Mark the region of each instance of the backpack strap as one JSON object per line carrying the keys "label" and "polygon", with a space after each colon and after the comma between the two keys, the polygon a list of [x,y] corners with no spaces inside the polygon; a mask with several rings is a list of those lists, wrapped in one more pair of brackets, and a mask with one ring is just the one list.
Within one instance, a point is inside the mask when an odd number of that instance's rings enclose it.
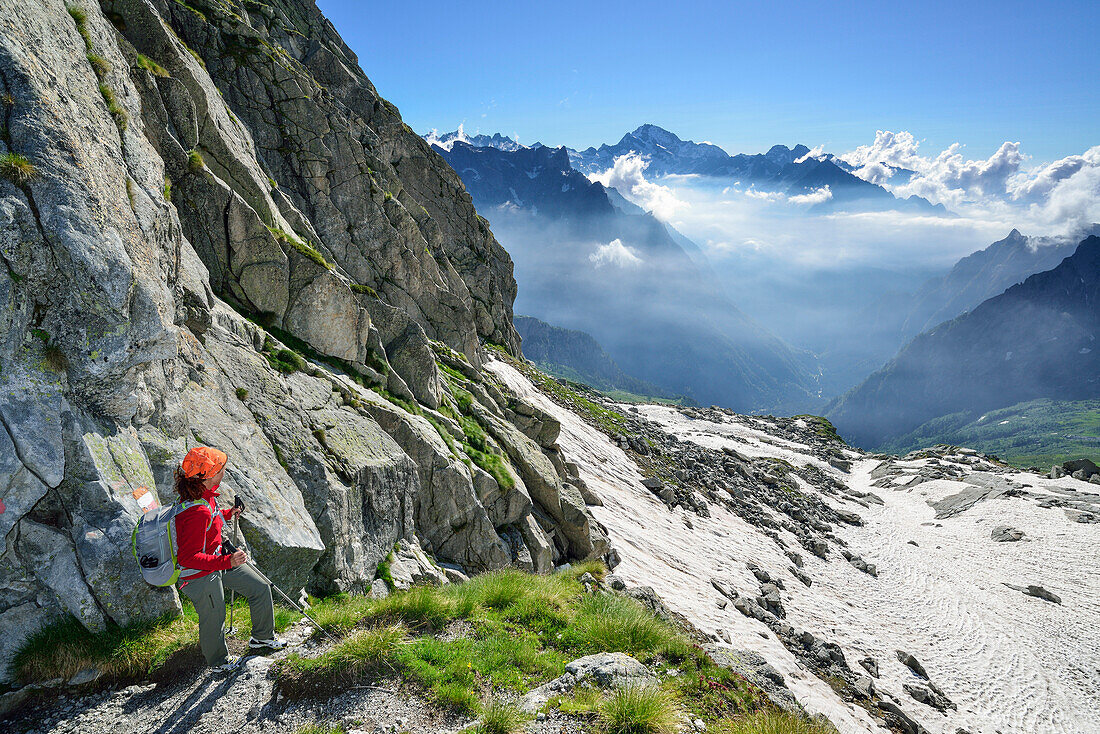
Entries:
{"label": "backpack strap", "polygon": [[[173,560],[180,572],[178,578],[180,581],[185,581],[199,574],[207,573],[205,571],[192,569],[188,569],[179,564],[178,560],[174,555]],[[208,502],[202,499],[198,500],[181,501],[178,505],[179,509],[174,515],[173,519],[183,512],[194,507],[201,506],[209,506]],[[204,543],[205,541],[205,533],[208,533],[214,522],[214,510],[211,510],[211,515],[210,520],[204,532]],[[173,538],[170,545],[175,555],[178,545],[178,541]],[[169,532],[172,533],[172,527],[176,523],[172,522],[169,527]]]}

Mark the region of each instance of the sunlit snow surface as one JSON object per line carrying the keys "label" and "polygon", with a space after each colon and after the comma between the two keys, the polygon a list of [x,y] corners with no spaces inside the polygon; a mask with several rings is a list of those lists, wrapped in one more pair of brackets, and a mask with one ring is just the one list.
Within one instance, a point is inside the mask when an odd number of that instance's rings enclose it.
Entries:
{"label": "sunlit snow surface", "polygon": [[[770,537],[714,503],[708,520],[678,509],[671,512],[644,487],[635,464],[608,437],[540,394],[525,377],[504,362],[487,365],[502,381],[563,422],[559,445],[606,505],[591,508],[623,558],[615,571],[629,583],[651,585],[668,605],[709,634],[726,630],[735,648],[757,650],[783,674],[794,695],[809,711],[823,713],[843,732],[884,732],[863,708],[843,702],[826,684],[805,669],[764,624],[739,614],[731,604],[722,609],[710,579],[728,579],[740,593],[756,597],[760,586],[745,565],[751,561],[784,580],[783,602],[790,623],[841,645],[851,668],[862,673],[858,660],[870,654],[878,663],[882,677],[875,684],[932,733],[953,734],[960,726],[974,733],[1100,733],[1100,525],[1071,522],[1061,508],[1040,509],[1032,499],[1002,498],[984,501],[956,516],[938,521],[929,503],[969,487],[959,481],[935,480],[907,489],[873,489],[869,474],[880,462],[872,459],[856,460],[849,476],[808,455],[805,448],[743,423],[717,423],[690,419],[670,407],[639,405],[640,413],[681,438],[714,448],[731,445],[744,455],[780,457],[797,464],[814,463],[855,489],[874,492],[885,500],[885,506],[840,503],[863,516],[865,527],[837,526],[852,551],[878,567],[878,579],[856,570],[833,549],[827,562],[799,549],[792,535],[781,534],[801,554],[814,585],[807,589],[789,573],[790,562]],[[936,684],[959,706],[946,716],[913,700],[902,688],[903,682],[919,682],[895,657],[899,649],[916,655]],[[1010,477],[1040,493],[1046,486],[1060,486],[1095,495],[1100,488],[1074,479],[1046,480],[1027,473]],[[1039,584],[1062,598],[1061,606],[1025,595],[1003,584]],[[1000,543],[990,540],[991,528],[1004,524],[1024,530],[1030,541]],[[900,464],[915,471],[924,461]]]}

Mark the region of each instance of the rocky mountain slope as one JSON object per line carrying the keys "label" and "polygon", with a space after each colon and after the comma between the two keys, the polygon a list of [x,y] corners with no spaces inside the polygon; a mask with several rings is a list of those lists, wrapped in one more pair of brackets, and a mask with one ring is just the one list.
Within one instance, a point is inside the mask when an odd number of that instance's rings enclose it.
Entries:
{"label": "rocky mountain slope", "polygon": [[1038,732],[1082,733],[1093,730],[1093,701],[1100,690],[1099,659],[1093,640],[1099,632],[1100,593],[1090,561],[1100,536],[1100,487],[1077,477],[1021,472],[967,448],[939,446],[902,457],[868,454],[839,442],[827,421],[811,416],[780,418],[737,415],[727,410],[653,405],[629,406],[606,401],[589,408],[519,364],[494,362],[488,367],[514,390],[561,421],[560,445],[578,458],[579,476],[601,503],[592,510],[623,557],[615,572],[627,585],[650,584],[665,604],[734,656],[760,655],[771,667],[769,675],[809,711],[825,714],[840,732]]}
{"label": "rocky mountain slope", "polygon": [[571,166],[565,148],[531,147],[512,152],[455,142],[450,150],[437,149],[465,181],[475,203],[513,256],[522,290],[517,303],[527,313],[555,325],[590,333],[628,374],[705,404],[717,403],[745,411],[782,411],[785,404],[814,401],[817,391],[813,359],[793,349],[737,309],[713,273],[679,243],[684,239],[650,214],[618,201],[599,182],[592,182]]}
{"label": "rocky mountain slope", "polygon": [[0,662],[40,625],[71,614],[94,631],[180,609],[176,591],[145,586],[130,552],[130,537],[145,490],[171,502],[171,472],[190,445],[213,443],[231,456],[222,497],[242,496],[250,508],[241,529],[259,564],[281,585],[321,592],[368,589],[395,541],[413,538],[439,561],[468,572],[514,563],[540,570],[566,558],[607,555],[607,540],[588,514],[555,443],[557,422],[479,377],[485,341],[519,353],[511,312],[516,290],[510,258],[475,211],[460,179],[377,93],[329,22],[309,0],[279,0],[266,4],[220,0],[107,0],[74,4],[1,0],[0,5],[0,489]]}
{"label": "rocky mountain slope", "polygon": [[1100,395],[1100,351],[1095,343],[1100,324],[1100,237],[1091,236],[1080,243],[1075,252],[1051,270],[1036,274],[959,317],[918,336],[887,365],[831,405],[827,413],[843,434],[862,446],[879,446],[937,417],[965,411],[975,414],[1040,398],[1075,401],[1093,399]]}
{"label": "rocky mountain slope", "polygon": [[644,396],[659,397],[675,397],[665,393],[661,388],[626,374],[591,336],[585,332],[560,328],[528,316],[516,316],[514,323],[523,340],[525,357],[550,374],[581,382],[599,390],[608,391],[618,390]]}

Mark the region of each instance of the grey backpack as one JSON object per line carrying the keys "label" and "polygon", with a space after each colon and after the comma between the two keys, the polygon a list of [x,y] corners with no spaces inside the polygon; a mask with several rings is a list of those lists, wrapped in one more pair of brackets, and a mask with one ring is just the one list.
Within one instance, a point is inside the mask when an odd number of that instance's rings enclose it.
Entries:
{"label": "grey backpack", "polygon": [[205,500],[195,500],[149,510],[144,514],[135,527],[132,536],[133,553],[139,564],[142,576],[147,583],[159,587],[165,587],[173,584],[184,574],[184,580],[195,572],[180,567],[177,560],[178,544],[174,520],[177,515],[191,507],[206,504]]}

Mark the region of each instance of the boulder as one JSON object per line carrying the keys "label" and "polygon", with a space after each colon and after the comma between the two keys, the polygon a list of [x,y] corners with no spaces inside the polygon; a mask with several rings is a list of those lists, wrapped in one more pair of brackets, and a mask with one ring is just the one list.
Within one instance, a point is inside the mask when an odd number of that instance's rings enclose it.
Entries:
{"label": "boulder", "polygon": [[1020,591],[1025,594],[1057,604],[1061,604],[1061,598],[1057,595],[1038,585],[1030,585],[1022,586],[1005,583],[1004,585],[1015,590]]}
{"label": "boulder", "polygon": [[927,730],[921,725],[906,714],[898,705],[891,701],[887,700],[880,700],[876,704],[880,710],[887,714],[887,722],[893,720],[899,730],[904,734],[928,734]]}
{"label": "boulder", "polygon": [[998,525],[991,532],[991,540],[998,542],[1013,542],[1022,540],[1026,535],[1023,531],[1004,525]]}
{"label": "boulder", "polygon": [[764,659],[760,654],[753,651],[732,649],[712,644],[702,646],[705,652],[720,666],[731,670],[740,675],[764,692],[772,703],[784,710],[796,713],[803,713],[802,708],[786,685],[783,675]]}
{"label": "boulder", "polygon": [[[1064,473],[1087,482],[1092,476],[1100,474],[1100,466],[1088,459],[1078,459],[1069,461],[1063,463],[1061,468]],[[1081,471],[1081,476],[1076,475]]]}
{"label": "boulder", "polygon": [[879,678],[879,668],[877,662],[872,657],[868,656],[861,659],[859,663],[863,668],[867,670],[870,675],[875,678]]}
{"label": "boulder", "polygon": [[929,676],[917,658],[911,654],[900,650],[896,651],[898,660],[917,676],[925,680],[929,680]]}
{"label": "boulder", "polygon": [[579,684],[586,683],[603,688],[614,688],[643,685],[656,685],[656,679],[643,664],[627,654],[618,652],[593,654],[577,659],[566,665],[566,672],[561,676],[532,690],[521,699],[520,706],[526,711],[533,713],[542,708],[551,697],[558,695],[566,695]]}
{"label": "boulder", "polygon": [[908,683],[904,683],[903,688],[914,700],[943,712],[949,709],[957,709],[957,705],[952,701],[940,692],[925,686]]}
{"label": "boulder", "polygon": [[406,590],[415,585],[437,585],[449,583],[445,571],[428,557],[421,547],[415,534],[398,541],[388,562],[394,588],[398,590]]}

